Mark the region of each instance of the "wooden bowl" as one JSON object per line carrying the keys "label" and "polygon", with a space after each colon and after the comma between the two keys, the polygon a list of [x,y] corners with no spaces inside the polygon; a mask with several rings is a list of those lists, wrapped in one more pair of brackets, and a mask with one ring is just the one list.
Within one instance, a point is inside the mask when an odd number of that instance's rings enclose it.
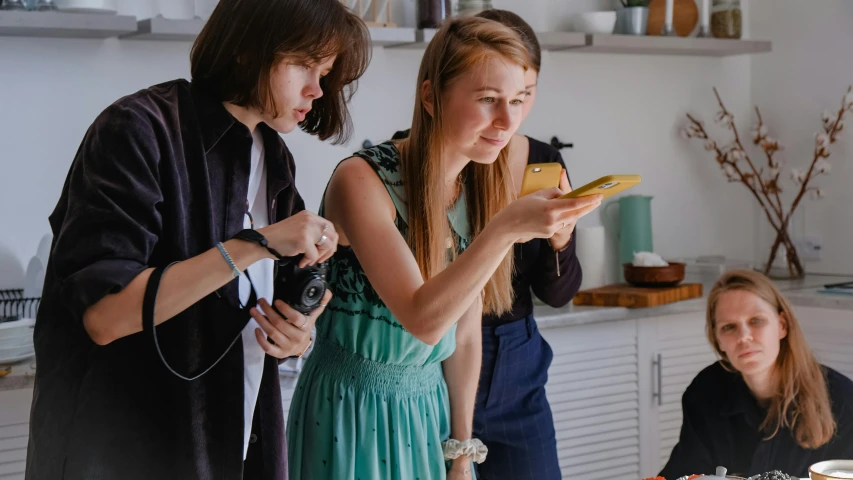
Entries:
{"label": "wooden bowl", "polygon": [[623,266],[623,272],[626,282],[632,285],[640,287],[667,287],[674,286],[684,280],[685,276],[685,263],[671,263],[667,266],[662,267],[646,266],[635,266],[631,263],[625,263]]}

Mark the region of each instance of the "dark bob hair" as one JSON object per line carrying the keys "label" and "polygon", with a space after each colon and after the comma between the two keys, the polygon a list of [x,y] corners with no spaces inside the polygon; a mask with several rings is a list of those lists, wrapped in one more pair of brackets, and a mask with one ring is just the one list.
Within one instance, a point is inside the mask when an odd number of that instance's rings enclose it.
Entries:
{"label": "dark bob hair", "polygon": [[333,68],[320,82],[324,95],[313,102],[312,109],[300,126],[302,130],[323,140],[330,139],[336,144],[348,142],[352,132],[352,124],[347,105],[357,87],[357,81],[364,73],[370,61],[371,49],[369,33],[363,21],[351,12],[338,0],[220,0],[192,47],[191,56],[191,75],[193,82],[220,100],[280,116],[270,84],[272,72],[282,61],[300,64],[312,64],[337,54]]}

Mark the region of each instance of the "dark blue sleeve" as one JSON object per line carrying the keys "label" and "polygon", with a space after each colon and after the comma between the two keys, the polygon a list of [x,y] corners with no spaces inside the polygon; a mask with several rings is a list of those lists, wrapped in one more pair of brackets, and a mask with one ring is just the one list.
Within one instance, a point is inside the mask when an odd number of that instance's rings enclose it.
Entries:
{"label": "dark blue sleeve", "polygon": [[[538,298],[551,307],[558,308],[562,307],[569,303],[579,290],[582,280],[582,268],[576,254],[576,237],[573,233],[569,243],[561,252],[556,252],[549,241],[545,239],[539,240],[541,242],[535,270],[538,274],[531,279],[531,287],[534,293]],[[541,163],[540,158],[547,158],[546,162],[558,162],[566,169],[562,156],[556,149],[550,148],[547,153],[539,153],[538,149],[534,151],[533,142],[531,142],[530,163]]]}

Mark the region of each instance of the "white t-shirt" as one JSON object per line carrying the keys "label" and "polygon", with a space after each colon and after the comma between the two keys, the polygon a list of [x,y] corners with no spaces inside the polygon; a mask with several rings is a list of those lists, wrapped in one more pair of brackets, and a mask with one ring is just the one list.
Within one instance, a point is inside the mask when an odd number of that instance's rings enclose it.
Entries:
{"label": "white t-shirt", "polygon": [[[242,332],[242,338],[244,357],[244,445],[243,457],[245,461],[251,433],[253,416],[263,373],[263,365],[266,354],[258,343],[254,330],[261,327],[251,318]],[[263,140],[259,127],[252,133],[254,142],[251,151],[251,166],[247,197],[249,210],[254,221],[254,228],[258,229],[269,224],[267,196],[267,177],[264,162],[264,151]],[[272,304],[274,264],[273,259],[264,259],[249,266],[248,271],[256,290],[258,299],[263,298]],[[245,275],[240,275],[239,280],[239,292],[241,304],[245,305],[249,298],[251,287]],[[252,227],[247,214],[244,218],[244,228]]]}

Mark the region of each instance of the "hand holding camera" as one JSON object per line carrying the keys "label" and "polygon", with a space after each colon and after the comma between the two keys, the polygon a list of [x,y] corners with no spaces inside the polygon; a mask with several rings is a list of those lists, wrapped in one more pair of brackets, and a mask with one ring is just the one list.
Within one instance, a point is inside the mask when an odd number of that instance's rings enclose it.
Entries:
{"label": "hand holding camera", "polygon": [[267,354],[280,359],[291,357],[301,357],[307,351],[311,344],[310,334],[318,317],[322,314],[326,305],[332,298],[332,292],[324,289],[325,293],[316,308],[307,316],[280,300],[274,300],[273,306],[261,299],[257,307],[252,308],[250,312],[252,316],[264,330],[256,329],[255,333],[258,343]]}
{"label": "hand holding camera", "polygon": [[302,268],[327,261],[336,252],[338,241],[338,235],[333,224],[329,221],[313,213],[305,210],[272,225],[257,230],[267,239],[269,248],[274,250],[284,257],[293,257],[302,254],[298,266]]}

